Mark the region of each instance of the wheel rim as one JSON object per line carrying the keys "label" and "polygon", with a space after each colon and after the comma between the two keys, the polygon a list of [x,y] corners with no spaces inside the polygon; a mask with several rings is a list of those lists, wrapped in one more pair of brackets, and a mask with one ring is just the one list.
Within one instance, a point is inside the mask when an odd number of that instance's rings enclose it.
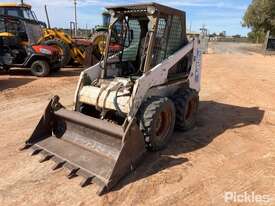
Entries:
{"label": "wheel rim", "polygon": [[191,118],[192,117],[196,110],[197,105],[197,101],[196,98],[192,98],[188,103],[188,104],[185,115],[185,119],[187,120]]}
{"label": "wheel rim", "polygon": [[94,44],[98,46],[99,51],[101,55],[103,54],[106,46],[106,37],[102,35],[102,36],[97,37],[94,41]]}
{"label": "wheel rim", "polygon": [[37,64],[36,65],[35,64],[33,68],[36,73],[42,73],[43,71],[43,67],[41,65]]}
{"label": "wheel rim", "polygon": [[163,140],[168,135],[172,121],[172,109],[168,107],[167,106],[164,110],[159,113],[156,119],[156,128],[155,132],[157,140]]}

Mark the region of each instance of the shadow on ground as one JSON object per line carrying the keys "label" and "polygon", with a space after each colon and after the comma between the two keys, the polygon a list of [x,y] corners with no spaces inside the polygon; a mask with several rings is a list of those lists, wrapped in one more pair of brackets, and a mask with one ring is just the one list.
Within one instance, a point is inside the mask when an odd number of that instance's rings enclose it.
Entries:
{"label": "shadow on ground", "polygon": [[63,68],[58,72],[53,73],[49,76],[52,77],[64,77],[75,76],[79,76],[80,74],[84,69],[85,68],[77,67],[79,68],[75,68],[65,67],[67,68]]}
{"label": "shadow on ground", "polygon": [[136,169],[136,171],[130,174],[125,179],[124,178],[114,190],[118,190],[124,186],[157,173],[165,169],[188,162],[188,159],[180,157],[176,158],[173,156],[183,155],[181,154],[192,152],[205,147],[227,130],[244,127],[251,125],[257,125],[261,123],[265,112],[257,107],[248,108],[219,103],[212,101],[201,101],[197,121],[197,126],[191,131],[183,133],[177,132],[173,135],[173,139],[167,149],[158,153],[153,153],[147,154],[146,160]]}
{"label": "shadow on ground", "polygon": [[8,79],[0,80],[0,91],[4,91],[4,90],[12,88],[16,88],[29,83],[37,79],[27,78],[10,78]]}

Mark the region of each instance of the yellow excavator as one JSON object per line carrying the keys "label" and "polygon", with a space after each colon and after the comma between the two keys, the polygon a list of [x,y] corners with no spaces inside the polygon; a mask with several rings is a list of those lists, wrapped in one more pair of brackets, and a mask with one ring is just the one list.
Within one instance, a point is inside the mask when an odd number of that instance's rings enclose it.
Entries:
{"label": "yellow excavator", "polygon": [[48,26],[43,22],[39,21],[36,16],[32,9],[31,5],[22,2],[20,3],[0,3],[0,14],[14,17],[18,18],[22,20],[26,19],[29,21],[35,22],[43,27],[43,34],[40,40],[36,43],[40,43],[46,45],[52,46],[58,49],[61,56],[61,65],[64,66],[68,65],[72,61],[76,62],[82,65],[85,63],[85,53],[86,49],[92,46],[92,40],[86,39],[78,39],[71,36],[60,30],[56,29],[50,27],[49,20],[48,22]]}
{"label": "yellow excavator", "polygon": [[40,43],[46,44],[47,45],[52,46],[58,49],[61,56],[62,56],[61,61],[62,66],[66,66],[67,65],[72,61],[79,63],[81,65],[83,65],[85,61],[85,51],[86,47],[92,46],[92,42],[91,40],[81,39],[76,39],[71,37],[71,36],[60,30],[49,28],[45,28],[44,31],[43,36],[40,40]]}

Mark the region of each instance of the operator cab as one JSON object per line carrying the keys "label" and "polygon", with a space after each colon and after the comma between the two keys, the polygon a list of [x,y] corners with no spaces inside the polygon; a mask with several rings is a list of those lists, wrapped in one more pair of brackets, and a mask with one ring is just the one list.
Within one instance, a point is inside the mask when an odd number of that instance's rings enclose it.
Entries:
{"label": "operator cab", "polygon": [[0,6],[0,15],[3,15],[17,17],[32,20],[36,20],[34,13],[31,9],[31,6],[26,4],[8,3],[1,3]]}
{"label": "operator cab", "polygon": [[[82,113],[93,117],[114,120],[115,118],[117,124],[123,124],[125,115],[130,112],[131,96],[137,82],[155,69],[158,70],[161,68],[169,67],[168,63],[173,65],[168,72],[166,82],[172,84],[179,81],[183,82],[187,82],[192,67],[193,57],[193,51],[191,50],[174,64],[166,60],[188,44],[186,33],[185,16],[185,12],[158,4],[154,3],[146,4],[130,5],[106,8],[110,15],[110,24],[104,52],[100,63],[84,71],[78,91],[76,109]],[[119,108],[117,100],[125,98],[123,105]],[[113,103],[106,105],[108,101]],[[161,71],[158,78],[161,78]]]}
{"label": "operator cab", "polygon": [[20,19],[25,20],[32,21],[30,22],[35,22],[43,26],[46,26],[44,22],[39,22],[35,14],[32,10],[32,9],[31,5],[26,4],[10,3],[0,3],[0,15],[3,16],[9,16]]}
{"label": "operator cab", "polygon": [[[110,22],[109,36],[106,43],[108,45],[105,50],[104,59],[101,63],[103,71],[102,78],[124,77],[137,78],[159,64],[165,59],[187,44],[188,41],[186,37],[185,13],[177,10],[167,10],[167,7],[157,4],[147,5],[120,7],[109,7],[107,9],[111,17]],[[187,74],[191,70],[190,59],[185,58],[175,67],[174,72],[176,74],[183,73]]]}

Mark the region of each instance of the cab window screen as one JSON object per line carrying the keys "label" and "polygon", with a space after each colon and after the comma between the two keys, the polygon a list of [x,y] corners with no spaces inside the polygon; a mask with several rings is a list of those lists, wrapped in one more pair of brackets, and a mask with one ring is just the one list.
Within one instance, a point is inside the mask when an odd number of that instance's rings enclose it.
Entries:
{"label": "cab window screen", "polygon": [[[123,61],[135,61],[138,53],[139,46],[140,40],[140,36],[141,30],[140,25],[138,21],[139,20],[132,19],[134,20],[129,20],[129,28],[133,33],[133,38],[128,47],[129,48],[125,48],[123,54]],[[128,35],[127,33],[126,43],[127,42],[129,42]]]}
{"label": "cab window screen", "polygon": [[170,32],[169,39],[168,37],[167,53],[167,57],[171,55],[177,51],[183,45],[182,30],[182,25],[180,17],[176,16],[173,16]]}

